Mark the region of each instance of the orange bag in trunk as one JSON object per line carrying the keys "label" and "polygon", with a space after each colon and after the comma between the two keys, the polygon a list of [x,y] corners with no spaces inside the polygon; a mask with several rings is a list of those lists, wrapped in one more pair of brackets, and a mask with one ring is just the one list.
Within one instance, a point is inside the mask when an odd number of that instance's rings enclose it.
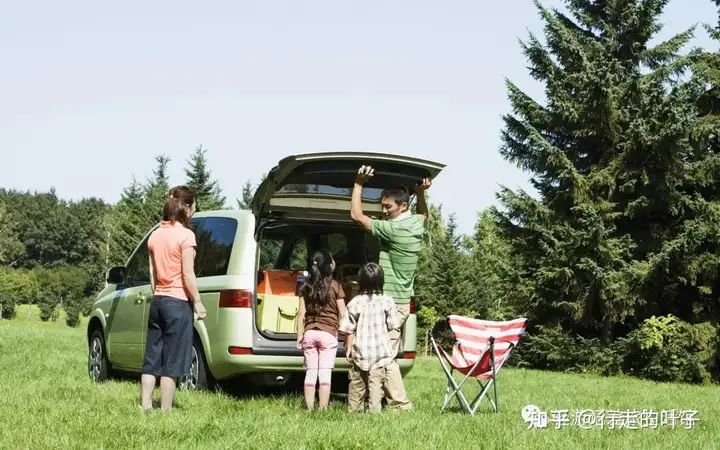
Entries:
{"label": "orange bag in trunk", "polygon": [[269,294],[289,296],[295,296],[296,293],[297,279],[302,273],[301,271],[279,270],[265,270],[263,273],[263,278],[258,286],[257,291],[258,294]]}

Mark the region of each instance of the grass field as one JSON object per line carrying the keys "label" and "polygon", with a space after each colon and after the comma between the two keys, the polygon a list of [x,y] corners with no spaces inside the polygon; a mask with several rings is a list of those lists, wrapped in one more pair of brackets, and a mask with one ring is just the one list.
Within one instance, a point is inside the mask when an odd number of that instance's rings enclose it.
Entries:
{"label": "grass field", "polygon": [[[98,385],[91,383],[86,374],[86,345],[83,326],[73,329],[66,327],[63,321],[45,323],[38,321],[36,312],[20,309],[17,319],[0,321],[0,448],[375,448],[613,448],[718,448],[720,440],[720,387],[662,384],[627,378],[613,378],[504,368],[499,378],[501,411],[497,415],[486,408],[473,417],[454,412],[439,413],[439,405],[444,379],[437,362],[429,358],[421,358],[406,380],[406,386],[416,408],[413,412],[351,415],[345,411],[342,396],[335,397],[330,411],[310,413],[303,411],[301,395],[296,392],[239,394],[232,395],[220,392],[179,392],[176,410],[170,414],[154,413],[142,416],[137,407],[138,384],[132,379],[117,380]],[[697,410],[700,421],[690,430],[681,427],[637,430],[583,429],[571,426],[529,430],[519,412],[525,404],[534,404],[546,411],[557,409],[632,410]]]}

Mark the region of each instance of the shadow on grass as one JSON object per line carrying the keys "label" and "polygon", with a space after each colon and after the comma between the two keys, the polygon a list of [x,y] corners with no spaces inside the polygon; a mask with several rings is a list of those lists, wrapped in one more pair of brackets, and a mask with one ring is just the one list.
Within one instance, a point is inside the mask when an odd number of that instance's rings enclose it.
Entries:
{"label": "shadow on grass", "polygon": [[[304,393],[304,372],[296,372],[291,374],[289,378],[285,384],[274,386],[265,384],[258,379],[248,376],[242,376],[229,380],[221,381],[216,383],[215,390],[236,399],[243,399],[251,397],[276,398],[291,396],[296,396],[302,400]],[[334,379],[331,390],[331,401],[338,401],[346,402],[347,394],[347,383],[337,382]]]}
{"label": "shadow on grass", "polygon": [[[277,398],[296,397],[304,408],[303,385],[305,372],[297,372],[291,374],[287,381],[282,385],[269,385],[263,382],[262,377],[239,376],[229,380],[217,381],[213,387],[207,391],[220,393],[234,399],[239,400],[254,398]],[[333,380],[331,403],[346,403],[347,395],[347,384]],[[118,372],[113,374],[113,380],[130,383],[140,383],[140,376],[132,373]],[[160,378],[158,377],[155,388],[159,388]],[[159,408],[159,403],[153,406]]]}

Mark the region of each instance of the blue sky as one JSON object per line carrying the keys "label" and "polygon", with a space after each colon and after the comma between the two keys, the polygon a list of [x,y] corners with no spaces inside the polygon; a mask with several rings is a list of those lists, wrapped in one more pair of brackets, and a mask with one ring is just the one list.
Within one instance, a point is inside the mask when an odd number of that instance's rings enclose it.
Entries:
{"label": "blue sky", "polygon": [[[542,87],[529,78],[518,43],[530,30],[540,33],[541,24],[531,0],[494,1],[407,1],[348,1],[100,2],[0,2],[0,53],[3,63],[0,78],[0,144],[2,155],[1,187],[45,191],[54,186],[59,196],[68,199],[97,196],[114,203],[133,176],[144,182],[152,173],[155,155],[163,153],[171,157],[171,183],[182,183],[188,155],[200,144],[207,148],[210,168],[233,205],[246,179],[254,182],[285,155],[318,151],[346,150],[397,153],[439,161],[448,165],[431,190],[432,201],[443,203],[445,211],[457,214],[461,231],[471,233],[477,211],[494,203],[499,184],[526,189],[528,176],[498,156],[501,115],[510,111],[503,80],[507,77],[536,98],[542,97]],[[665,13],[663,39],[698,22],[715,22],[716,13],[711,0],[672,0]],[[698,29],[694,45],[711,46],[703,29]],[[545,6],[562,6],[562,1],[544,1]]]}

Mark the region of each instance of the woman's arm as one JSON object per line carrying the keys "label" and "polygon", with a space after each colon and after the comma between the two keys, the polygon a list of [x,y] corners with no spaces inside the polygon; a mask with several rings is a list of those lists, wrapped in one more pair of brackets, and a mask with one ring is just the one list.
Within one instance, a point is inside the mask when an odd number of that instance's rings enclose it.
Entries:
{"label": "woman's arm", "polygon": [[207,313],[200,296],[197,284],[197,280],[194,271],[195,247],[188,247],[182,250],[182,274],[183,282],[190,295],[193,306],[198,319],[203,319],[206,317]]}
{"label": "woman's arm", "polygon": [[151,292],[154,294],[156,286],[155,278],[155,274],[154,259],[151,253],[150,252],[149,257],[149,271],[151,288]]}

